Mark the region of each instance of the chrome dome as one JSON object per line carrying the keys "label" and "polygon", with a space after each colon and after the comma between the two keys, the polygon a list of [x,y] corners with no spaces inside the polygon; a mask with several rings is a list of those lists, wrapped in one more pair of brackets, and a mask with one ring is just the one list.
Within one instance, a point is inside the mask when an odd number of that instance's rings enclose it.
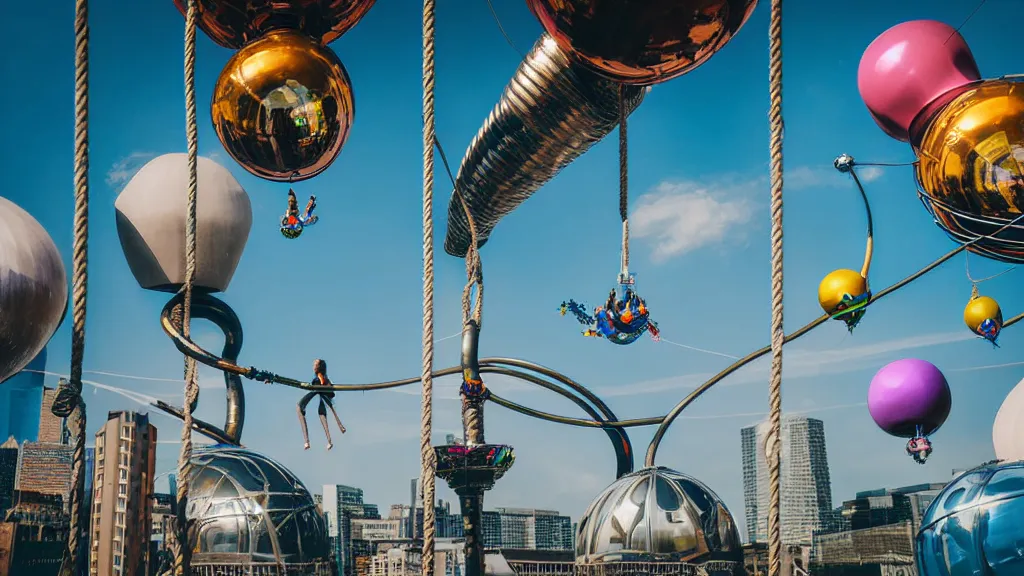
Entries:
{"label": "chrome dome", "polygon": [[[187,516],[193,523],[193,565],[211,564],[218,566],[249,566],[265,564],[303,567],[325,561],[330,556],[326,523],[308,490],[290,471],[267,457],[239,447],[216,446],[195,451],[192,460],[193,465]],[[305,573],[301,569],[288,572],[298,574]]]}
{"label": "chrome dome", "polygon": [[922,526],[917,536],[916,557],[919,574],[923,576],[972,576],[978,574],[993,576],[1018,576],[1024,572],[1024,525],[1021,521],[1024,516],[1024,460],[1006,463],[990,463],[966,472],[949,483],[936,497],[922,518]]}
{"label": "chrome dome", "polygon": [[642,469],[617,479],[594,500],[579,522],[576,555],[578,564],[601,564],[623,562],[676,562],[697,563],[720,561],[742,563],[743,555],[738,531],[732,516],[720,498],[706,486],[694,478],[664,467]]}

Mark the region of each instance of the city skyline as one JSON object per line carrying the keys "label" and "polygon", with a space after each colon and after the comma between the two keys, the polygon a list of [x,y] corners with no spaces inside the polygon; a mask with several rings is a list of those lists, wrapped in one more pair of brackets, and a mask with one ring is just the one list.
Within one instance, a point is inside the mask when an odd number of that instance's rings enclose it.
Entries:
{"label": "city skyline", "polygon": [[[574,321],[558,316],[557,304],[571,296],[595,304],[614,284],[619,265],[617,142],[614,133],[559,175],[499,226],[481,253],[487,274],[481,354],[520,357],[551,367],[594,389],[622,419],[661,414],[713,374],[769,341],[766,39],[768,8],[763,4],[726,48],[694,73],[654,88],[629,122],[632,267],[664,340],[619,347],[580,336]],[[249,193],[255,224],[225,301],[237,312],[246,333],[238,362],[308,381],[313,357],[327,359],[335,383],[360,383],[416,376],[421,371],[421,14],[378,3],[354,29],[332,45],[351,75],[359,111],[349,140],[336,163],[315,179],[295,185],[298,195],[318,194],[320,222],[293,242],[282,239],[278,227],[288,185],[259,181],[232,162],[217,141],[206,104],[229,53],[199,34],[196,74],[200,154],[225,165]],[[834,500],[875,484],[901,486],[943,479],[949,471],[992,459],[991,422],[1006,392],[1024,375],[1024,334],[1007,328],[996,350],[967,331],[961,315],[971,290],[962,255],[870,308],[852,335],[836,321],[785,347],[783,410],[822,417],[830,431]],[[123,258],[116,232],[113,201],[135,169],[157,155],[185,150],[181,18],[172,3],[91,2],[90,296],[84,380],[91,438],[111,410],[147,411],[162,432],[156,472],[176,469],[180,423],[144,405],[158,399],[180,406],[182,361],[157,320],[168,295],[140,290]],[[789,332],[820,315],[815,290],[825,273],[860,264],[864,223],[851,182],[832,168],[833,158],[846,152],[865,162],[909,162],[913,153],[878,130],[856,93],[856,63],[871,39],[896,22],[931,17],[958,26],[972,9],[956,3],[863,3],[860,17],[826,13],[808,0],[788,5],[786,49],[786,326]],[[245,445],[278,461],[312,487],[332,482],[364,487],[368,502],[403,501],[409,478],[420,474],[418,388],[338,395],[335,403],[348,431],[328,454],[320,444],[305,452],[295,413],[298,391],[246,381]],[[3,194],[36,218],[51,235],[71,270],[73,36],[42,37],[27,27],[14,27],[7,41],[33,57],[0,59],[4,77],[50,80],[32,95],[35,114],[10,114],[0,156],[8,178]],[[535,422],[490,403],[486,410],[488,440],[516,446],[517,463],[485,499],[487,509],[529,505],[578,517],[616,475],[608,439],[601,431]],[[454,169],[521,60],[498,30],[485,3],[438,6],[438,136]],[[690,407],[665,437],[657,463],[694,475],[721,496],[744,530],[742,461],[734,454],[737,432],[767,412],[767,361],[760,361],[732,375]],[[954,398],[950,418],[933,438],[935,452],[925,467],[905,456],[904,441],[878,431],[864,407],[868,382],[882,365],[908,355],[932,361],[946,372]],[[871,286],[878,291],[953,247],[921,207],[907,166],[863,171],[874,213],[875,251]],[[436,368],[458,364],[461,290],[465,279],[464,263],[436,251]],[[986,76],[1020,72],[1013,38],[986,32],[985,19],[1022,17],[1024,7],[1010,0],[990,0],[961,30]],[[487,375],[492,391],[537,410],[586,417],[554,394]],[[433,443],[461,433],[457,379],[436,380]],[[541,30],[523,2],[494,6],[517,49],[527,50]],[[223,376],[203,367],[197,417],[220,425],[225,413]],[[73,13],[64,6],[19,4],[9,14],[16,21],[48,21],[54,30],[73,30]],[[65,322],[48,345],[45,384],[68,372],[71,322]],[[1022,309],[1020,270],[981,285],[1011,315]],[[451,189],[438,162],[434,210],[439,247]],[[201,346],[219,352],[224,342],[219,330],[197,320],[192,333]],[[971,273],[978,278],[1000,273],[1004,266],[972,256]],[[0,104],[11,111],[24,108],[23,90],[0,94]],[[653,429],[631,429],[634,453],[643,454]],[[437,496],[457,501],[442,481]]]}

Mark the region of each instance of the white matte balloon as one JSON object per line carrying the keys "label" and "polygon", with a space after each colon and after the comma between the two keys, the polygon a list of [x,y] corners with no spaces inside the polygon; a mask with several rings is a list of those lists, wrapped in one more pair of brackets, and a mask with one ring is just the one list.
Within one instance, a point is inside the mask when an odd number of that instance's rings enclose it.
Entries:
{"label": "white matte balloon", "polygon": [[60,253],[49,234],[32,216],[8,199],[0,197],[0,382],[7,380],[27,366],[47,344],[62,321],[68,302],[68,288],[66,271]]}
{"label": "white matte balloon", "polygon": [[1004,400],[995,418],[993,426],[993,442],[996,458],[1000,460],[1011,461],[1024,460],[1024,380],[1021,380],[1010,392]]}
{"label": "white matte balloon", "polygon": [[[185,232],[188,191],[188,166],[186,153],[161,155],[147,163],[129,182],[115,201],[117,228],[123,251],[132,272],[142,288],[170,292],[176,292],[185,281]],[[227,169],[207,158],[199,157],[197,168],[198,183],[197,198],[197,263],[195,287],[212,293],[226,290],[240,260],[252,226],[252,208],[247,193]]]}

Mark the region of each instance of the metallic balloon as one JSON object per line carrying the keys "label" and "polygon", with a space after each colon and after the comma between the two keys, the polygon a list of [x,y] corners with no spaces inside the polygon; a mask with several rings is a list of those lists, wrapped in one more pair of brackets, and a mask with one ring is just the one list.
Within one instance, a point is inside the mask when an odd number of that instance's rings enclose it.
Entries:
{"label": "metallic balloon", "polygon": [[[330,43],[355,26],[374,4],[376,0],[292,0],[285,2],[270,0],[197,0],[199,4],[198,27],[216,43],[226,48],[237,49],[261,37],[269,31],[285,29],[300,31],[324,44]],[[173,0],[182,15],[186,13],[186,0]]]}
{"label": "metallic balloon", "polygon": [[929,435],[937,431],[949,416],[952,400],[949,385],[941,371],[929,362],[917,359],[902,359],[888,364],[876,373],[869,386],[868,397],[868,409],[873,419],[880,428],[889,434],[897,437],[910,438],[918,434]]}
{"label": "metallic balloon", "polygon": [[982,323],[987,320],[992,320],[1001,325],[1003,321],[1000,305],[993,298],[985,296],[981,296],[971,300],[964,309],[964,320],[967,326],[973,331],[977,332]]}
{"label": "metallic balloon", "polygon": [[[45,229],[27,212],[6,198],[0,197],[0,383],[21,371],[42,351],[62,321],[68,305],[68,287],[65,267],[59,251]],[[15,409],[31,409],[20,406]]]}
{"label": "metallic balloon", "polygon": [[[926,125],[919,142],[915,142],[919,160],[916,169],[916,177],[938,224],[959,241],[968,241],[978,237],[991,235],[1004,225],[1021,216],[1024,201],[1024,78],[1004,78],[976,83],[962,90],[936,112],[922,120]],[[1000,260],[1024,262],[1024,223],[1010,228],[991,239],[985,239],[972,246],[971,250]]]}
{"label": "metallic balloon", "polygon": [[333,51],[296,32],[275,31],[239,50],[229,61],[219,76],[214,92],[211,114],[216,132],[226,150],[237,162],[254,175],[273,181],[297,181],[311,178],[326,169],[336,158],[348,137],[354,118],[354,101],[351,83],[344,67]]}
{"label": "metallic balloon", "polygon": [[547,32],[553,36],[563,50],[576,55],[584,63],[599,73],[619,82],[634,85],[648,85],[666,81],[689,72],[706,61],[726,44],[746,22],[756,6],[758,0],[648,0],[641,2],[626,0],[527,0],[529,7]]}
{"label": "metallic balloon", "polygon": [[856,271],[845,269],[839,269],[828,274],[819,284],[818,295],[819,303],[824,312],[831,315],[841,311],[840,305],[847,301],[856,299],[868,293],[867,280]]}

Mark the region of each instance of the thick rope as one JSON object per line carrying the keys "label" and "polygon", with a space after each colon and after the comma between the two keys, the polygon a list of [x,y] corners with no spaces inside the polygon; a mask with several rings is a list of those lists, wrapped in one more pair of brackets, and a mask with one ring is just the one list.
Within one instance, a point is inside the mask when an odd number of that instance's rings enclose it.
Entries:
{"label": "thick rope", "polygon": [[628,279],[629,263],[629,234],[628,211],[628,140],[627,119],[628,115],[625,95],[626,85],[620,85],[618,98],[619,128],[619,209],[622,226],[621,272],[624,277]]}
{"label": "thick rope", "polygon": [[[197,193],[198,131],[196,115],[195,82],[196,24],[198,13],[197,0],[188,0],[186,15],[184,69],[185,79],[186,125],[189,180],[186,226],[186,263],[182,325],[182,333],[189,338],[190,329],[192,296],[196,275]],[[187,510],[191,470],[193,417],[191,407],[197,402],[199,393],[197,366],[195,360],[187,357],[181,447],[178,464],[177,509],[178,546],[175,551],[175,575],[191,575],[190,560],[191,551]]]}
{"label": "thick rope", "polygon": [[783,324],[783,146],[784,126],[782,112],[782,0],[772,0],[769,34],[770,48],[770,108],[769,113],[770,133],[771,203],[771,361],[769,392],[769,413],[770,429],[766,444],[766,456],[769,473],[769,505],[767,523],[769,546],[768,550],[769,576],[780,576],[782,549],[780,520],[781,400],[783,346],[785,339]]}
{"label": "thick rope", "polygon": [[81,537],[89,513],[84,508],[84,485],[86,414],[81,398],[86,323],[88,271],[89,189],[88,173],[89,169],[88,120],[89,88],[89,45],[88,0],[77,0],[75,8],[75,126],[74,179],[75,193],[72,294],[73,319],[71,341],[70,381],[67,391],[71,397],[69,414],[58,414],[66,417],[71,416],[70,428],[74,438],[69,507],[70,515],[70,530],[60,572],[62,576],[72,576],[78,569]]}
{"label": "thick rope", "polygon": [[434,576],[435,518],[435,480],[436,468],[435,455],[432,445],[433,371],[434,349],[434,256],[433,203],[435,122],[434,110],[435,66],[435,0],[424,0],[422,17],[423,157],[423,204],[422,208],[423,244],[423,313],[422,336],[422,372],[421,447],[421,479],[423,491],[424,513],[422,557],[422,576]]}

